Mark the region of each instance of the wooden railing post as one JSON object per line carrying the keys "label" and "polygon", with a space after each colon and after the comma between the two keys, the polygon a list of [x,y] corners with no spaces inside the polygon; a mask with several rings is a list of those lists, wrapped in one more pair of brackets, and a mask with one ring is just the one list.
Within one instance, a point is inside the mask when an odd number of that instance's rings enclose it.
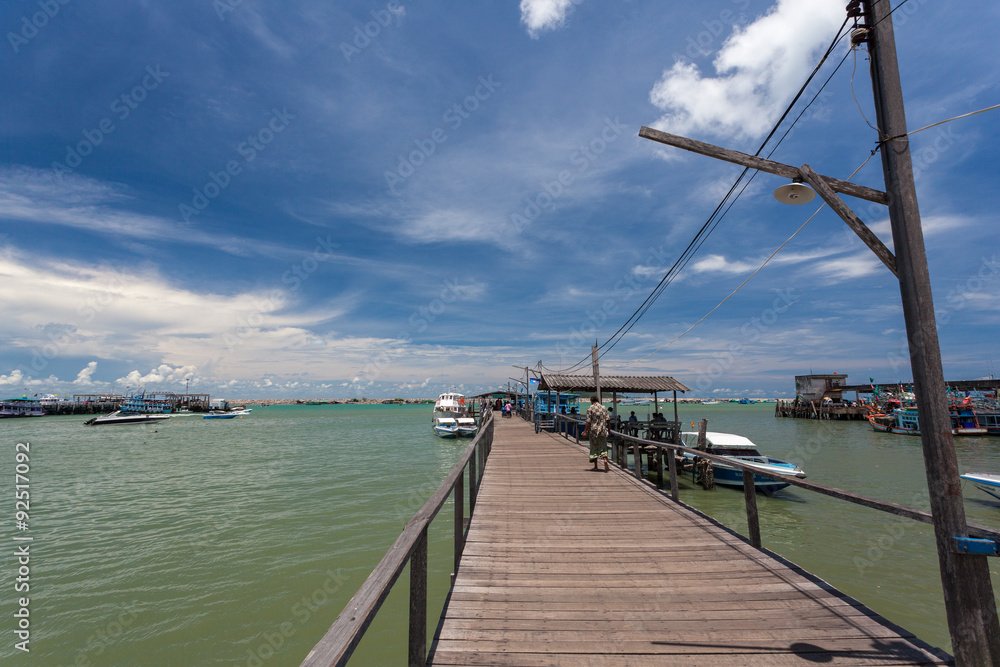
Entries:
{"label": "wooden railing post", "polygon": [[454,502],[455,506],[454,529],[454,572],[457,573],[460,564],[461,556],[464,550],[464,471],[459,475],[454,487]]}
{"label": "wooden railing post", "polygon": [[475,507],[476,497],[476,490],[477,486],[476,482],[477,478],[477,471],[476,458],[475,451],[469,459],[469,493],[470,517]]}
{"label": "wooden railing post", "polygon": [[642,479],[641,466],[641,453],[639,441],[633,442],[633,464],[635,477],[638,479]]}
{"label": "wooden railing post", "polygon": [[657,489],[662,489],[664,476],[663,475],[663,469],[664,449],[657,446],[656,451],[657,483]]}
{"label": "wooden railing post", "polygon": [[428,531],[425,525],[416,544],[410,562],[409,640],[408,663],[411,667],[424,667],[426,660],[427,608],[427,575],[428,553]]}
{"label": "wooden railing post", "polygon": [[671,498],[675,501],[679,501],[679,492],[677,470],[676,452],[672,449],[667,450],[668,460],[669,475],[671,494]]}
{"label": "wooden railing post", "polygon": [[743,481],[748,527],[748,535],[752,546],[759,549],[762,548],[759,520],[756,498],[756,491],[754,483],[754,472],[744,469],[743,472]]}

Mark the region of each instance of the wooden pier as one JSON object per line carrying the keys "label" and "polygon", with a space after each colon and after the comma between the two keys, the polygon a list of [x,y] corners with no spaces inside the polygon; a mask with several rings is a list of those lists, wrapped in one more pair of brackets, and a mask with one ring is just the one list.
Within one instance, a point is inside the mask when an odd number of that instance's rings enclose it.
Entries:
{"label": "wooden pier", "polygon": [[869,412],[868,407],[847,404],[795,399],[796,400],[778,400],[775,406],[775,417],[782,417],[806,419],[837,420],[848,420],[865,421]]}
{"label": "wooden pier", "polygon": [[751,547],[743,538],[696,511],[672,500],[614,465],[609,473],[591,471],[585,448],[552,433],[535,433],[532,424],[515,419],[496,421],[496,431],[454,584],[427,664],[442,665],[800,665],[814,663],[837,665],[949,665],[951,659],[802,569],[770,553]]}

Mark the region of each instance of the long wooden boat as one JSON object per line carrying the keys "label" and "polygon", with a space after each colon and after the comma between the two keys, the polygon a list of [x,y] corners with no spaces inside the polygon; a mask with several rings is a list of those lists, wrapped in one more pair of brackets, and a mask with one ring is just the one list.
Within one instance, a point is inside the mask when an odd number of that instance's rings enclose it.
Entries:
{"label": "long wooden boat", "polygon": [[[868,416],[868,421],[874,430],[887,433],[913,435],[920,435],[919,418],[917,408],[913,407],[896,408],[891,413],[876,413]],[[980,425],[975,412],[971,407],[962,405],[953,404],[948,406],[951,419],[953,435],[983,435],[988,433],[987,428]]]}

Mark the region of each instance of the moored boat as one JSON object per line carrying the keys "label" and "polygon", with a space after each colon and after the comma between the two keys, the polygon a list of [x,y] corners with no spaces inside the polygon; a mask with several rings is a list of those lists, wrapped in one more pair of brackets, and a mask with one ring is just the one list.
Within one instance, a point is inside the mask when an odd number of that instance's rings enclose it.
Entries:
{"label": "moored boat", "polygon": [[[918,411],[916,407],[904,407],[895,409],[888,413],[876,413],[868,415],[868,420],[873,429],[877,431],[896,434],[920,435],[920,429]],[[976,414],[971,406],[952,404],[948,406],[951,422],[953,435],[983,435],[988,433],[987,428],[980,425]]]}
{"label": "moored boat", "polygon": [[432,428],[435,435],[444,438],[455,438],[458,434],[458,424],[456,418],[450,417],[436,417],[433,422]]}
{"label": "moored boat", "polygon": [[39,400],[24,397],[26,398],[15,398],[3,400],[0,404],[0,418],[30,417],[45,416],[46,413]]}
{"label": "moored boat", "polygon": [[[716,432],[707,432],[706,437],[707,453],[718,455],[751,466],[760,471],[802,478],[806,477],[805,473],[794,464],[778,459],[765,456],[758,451],[755,443],[742,435]],[[743,489],[743,473],[741,469],[712,461],[715,484]],[[790,485],[786,482],[755,474],[753,478],[755,488],[765,493],[772,493]],[[698,445],[698,432],[683,432],[681,436],[683,445],[694,448]],[[684,456],[692,461],[697,455],[686,451]]]}
{"label": "moored boat", "polygon": [[963,479],[970,481],[980,490],[1000,500],[1000,474],[986,473],[967,473],[959,476]]}
{"label": "moored boat", "polygon": [[456,419],[457,425],[456,433],[460,437],[473,437],[476,435],[478,428],[474,418],[470,417],[460,417]]}

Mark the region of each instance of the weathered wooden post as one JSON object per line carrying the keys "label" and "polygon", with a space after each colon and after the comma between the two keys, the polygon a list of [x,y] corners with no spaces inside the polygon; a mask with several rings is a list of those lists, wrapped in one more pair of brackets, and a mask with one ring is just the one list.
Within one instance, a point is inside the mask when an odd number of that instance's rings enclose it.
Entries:
{"label": "weathered wooden post", "polygon": [[454,577],[459,567],[462,553],[464,550],[464,471],[459,473],[454,488],[454,502],[455,506],[454,529]]}
{"label": "weathered wooden post", "polygon": [[427,611],[427,578],[428,544],[427,528],[425,525],[410,557],[410,583],[408,663],[411,667],[424,667],[426,660]]}
{"label": "weathered wooden post", "polygon": [[754,482],[754,472],[747,470],[742,471],[746,511],[748,524],[748,534],[751,545],[758,549],[762,548],[758,511],[756,499],[756,490]]}
{"label": "weathered wooden post", "polygon": [[949,414],[928,269],[913,174],[891,14],[889,3],[864,1],[864,17],[869,39],[872,81],[889,212],[920,425],[925,464],[947,617],[957,665],[984,667],[1000,665],[1000,629],[986,555],[959,554],[955,542],[958,537],[969,537]]}

